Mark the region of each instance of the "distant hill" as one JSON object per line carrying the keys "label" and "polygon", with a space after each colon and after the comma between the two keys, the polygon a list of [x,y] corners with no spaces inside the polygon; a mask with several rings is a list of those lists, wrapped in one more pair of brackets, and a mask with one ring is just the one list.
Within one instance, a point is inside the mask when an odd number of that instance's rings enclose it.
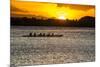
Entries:
{"label": "distant hill", "polygon": [[85,16],[86,17],[82,17],[79,21],[80,22],[91,22],[91,23],[95,21],[95,17]]}
{"label": "distant hill", "polygon": [[78,22],[85,26],[89,26],[90,28],[90,26],[95,27],[95,17],[88,16],[84,16],[86,17],[82,17],[81,20],[80,18]]}

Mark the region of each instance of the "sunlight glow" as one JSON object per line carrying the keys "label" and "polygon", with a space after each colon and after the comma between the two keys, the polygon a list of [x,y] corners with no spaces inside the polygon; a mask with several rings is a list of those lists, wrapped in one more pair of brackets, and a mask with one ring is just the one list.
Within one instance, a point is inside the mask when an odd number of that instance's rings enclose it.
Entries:
{"label": "sunlight glow", "polygon": [[64,16],[59,16],[58,19],[65,20],[67,18]]}

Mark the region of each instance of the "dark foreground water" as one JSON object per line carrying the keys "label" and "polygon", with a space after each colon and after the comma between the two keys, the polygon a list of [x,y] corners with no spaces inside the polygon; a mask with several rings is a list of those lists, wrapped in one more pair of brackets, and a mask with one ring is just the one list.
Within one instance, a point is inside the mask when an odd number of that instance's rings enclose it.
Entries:
{"label": "dark foreground water", "polygon": [[[93,28],[84,28],[80,27],[82,28],[76,27],[44,27],[24,26],[26,27],[22,26],[13,26],[15,27],[11,27],[11,64],[18,66],[32,65],[47,64],[54,64],[71,63],[88,62],[96,61],[95,60],[95,29]],[[22,35],[25,35],[30,33],[28,32],[45,33],[50,33],[61,34],[64,36],[62,37],[22,37]]]}

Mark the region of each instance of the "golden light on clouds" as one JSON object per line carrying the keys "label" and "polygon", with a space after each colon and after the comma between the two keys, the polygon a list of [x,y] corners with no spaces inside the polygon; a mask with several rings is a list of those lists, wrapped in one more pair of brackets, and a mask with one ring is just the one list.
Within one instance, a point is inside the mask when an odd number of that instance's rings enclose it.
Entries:
{"label": "golden light on clouds", "polygon": [[11,0],[11,16],[20,17],[25,17],[23,16],[30,17],[34,17],[38,18],[38,17],[53,18],[58,18],[62,19],[60,18],[65,19],[65,18],[68,19],[66,18],[71,19],[78,19],[84,16],[93,16],[94,18],[95,14],[95,6],[91,6],[87,5],[88,6],[84,5],[86,6],[81,5],[77,5],[63,4],[49,3],[34,2],[22,2],[14,0]]}

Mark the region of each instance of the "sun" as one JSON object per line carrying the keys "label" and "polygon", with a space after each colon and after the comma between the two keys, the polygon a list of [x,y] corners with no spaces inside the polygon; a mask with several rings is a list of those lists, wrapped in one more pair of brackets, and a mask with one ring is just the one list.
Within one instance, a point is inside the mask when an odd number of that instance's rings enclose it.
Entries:
{"label": "sun", "polygon": [[62,16],[58,16],[58,19],[65,20],[67,18],[65,16],[61,15]]}

